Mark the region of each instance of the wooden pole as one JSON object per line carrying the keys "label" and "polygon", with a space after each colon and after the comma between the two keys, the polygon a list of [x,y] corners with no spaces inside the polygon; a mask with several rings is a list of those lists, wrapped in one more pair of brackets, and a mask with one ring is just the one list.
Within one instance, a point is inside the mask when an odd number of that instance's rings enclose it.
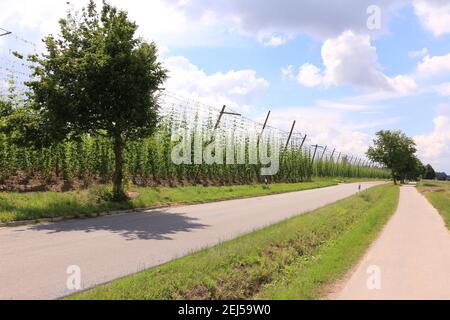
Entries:
{"label": "wooden pole", "polygon": [[271,111],[269,111],[266,118],[262,129],[260,134],[257,139],[257,144],[259,145],[260,140],[264,132],[268,122],[269,118],[271,114]]}
{"label": "wooden pole", "polygon": [[311,164],[315,163],[314,162],[317,151],[317,150],[319,146],[317,144],[313,147],[315,147],[315,149]]}
{"label": "wooden pole", "polygon": [[307,138],[307,137],[306,133],[305,135],[302,142],[300,146],[300,152],[302,148],[303,147],[305,142]]}
{"label": "wooden pole", "polygon": [[334,160],[334,156],[336,149],[334,148],[330,158],[333,162]]}
{"label": "wooden pole", "polygon": [[339,163],[339,161],[341,157],[342,153],[340,152],[338,157],[336,163]]}
{"label": "wooden pole", "polygon": [[320,159],[320,161],[322,161],[324,156],[326,152],[328,147],[326,145],[323,152],[323,153]]}
{"label": "wooden pole", "polygon": [[265,120],[262,130],[260,134],[261,137],[262,135],[263,134],[268,122],[269,118],[271,114],[271,111],[269,111]]}
{"label": "wooden pole", "polygon": [[218,119],[216,123],[215,128],[216,130],[219,127],[221,120],[226,108],[226,105],[224,105],[219,115]]}
{"label": "wooden pole", "polygon": [[284,159],[284,155],[287,150],[290,140],[292,136],[292,134],[296,124],[296,121],[294,120],[289,136],[287,141],[286,144],[285,148],[282,154],[281,155],[281,163]]}
{"label": "wooden pole", "polygon": [[9,31],[2,28],[0,28],[0,31],[2,31],[2,33],[0,33],[0,36],[5,36],[10,34],[13,33]]}
{"label": "wooden pole", "polygon": [[288,139],[286,143],[285,150],[286,151],[292,136],[294,128],[295,128],[296,123],[295,119],[294,121],[290,132]]}
{"label": "wooden pole", "polygon": [[221,120],[223,116],[224,115],[241,116],[241,114],[232,112],[227,112],[225,111],[226,107],[226,105],[224,105],[219,115],[219,117],[217,121],[215,126],[215,130],[219,127]]}

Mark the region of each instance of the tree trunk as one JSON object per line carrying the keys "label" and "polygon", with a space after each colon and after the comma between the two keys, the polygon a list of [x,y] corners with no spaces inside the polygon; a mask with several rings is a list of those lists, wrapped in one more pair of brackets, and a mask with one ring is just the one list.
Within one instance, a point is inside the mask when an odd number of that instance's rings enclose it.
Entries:
{"label": "tree trunk", "polygon": [[113,184],[113,197],[115,201],[121,201],[127,198],[123,189],[123,175],[124,177],[123,169],[124,165],[123,160],[124,142],[120,134],[114,138],[115,167],[115,170]]}

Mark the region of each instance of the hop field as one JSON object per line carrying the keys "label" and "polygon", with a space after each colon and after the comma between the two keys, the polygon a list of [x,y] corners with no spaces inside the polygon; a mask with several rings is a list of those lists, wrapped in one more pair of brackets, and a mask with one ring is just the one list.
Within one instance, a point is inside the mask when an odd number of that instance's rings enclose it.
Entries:
{"label": "hop field", "polygon": [[[309,181],[316,177],[371,178],[388,178],[389,174],[386,170],[378,168],[327,147],[314,145],[308,138],[295,130],[291,133],[268,126],[264,126],[243,117],[233,116],[224,117],[217,123],[219,111],[211,107],[192,102],[173,96],[166,96],[162,98],[161,119],[157,132],[152,137],[127,144],[125,160],[128,183],[140,186],[175,186],[196,184],[211,185],[223,185],[261,183],[267,178],[269,182],[294,182]],[[19,147],[13,144],[6,133],[0,136],[0,185],[3,190],[18,191],[29,191],[56,188],[74,189],[99,183],[104,184],[110,183],[114,174],[114,156],[112,143],[108,139],[86,135],[77,141],[68,141],[43,148],[35,148]],[[226,154],[219,155],[222,164],[198,164],[193,153],[191,157],[193,164],[176,165],[172,159],[172,152],[177,143],[174,139],[174,133],[182,127],[191,133],[189,137],[193,146],[198,135],[202,135],[203,148],[213,141],[203,138],[211,135],[232,137],[227,143],[227,147],[232,147],[233,152],[244,152],[245,164],[227,164]],[[252,164],[250,160],[252,147],[245,135],[250,129],[259,132],[265,131],[268,136],[280,140],[279,169],[277,175],[266,177],[261,176],[261,168],[268,167],[258,162]],[[265,143],[260,139],[257,144]]]}

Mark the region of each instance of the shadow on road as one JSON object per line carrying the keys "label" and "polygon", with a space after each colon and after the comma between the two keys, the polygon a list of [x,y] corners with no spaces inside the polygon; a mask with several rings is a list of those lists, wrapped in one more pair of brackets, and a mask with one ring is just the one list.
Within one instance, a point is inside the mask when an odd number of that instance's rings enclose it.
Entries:
{"label": "shadow on road", "polygon": [[108,231],[119,235],[129,240],[173,240],[169,235],[181,232],[189,232],[195,229],[203,229],[209,226],[196,222],[198,219],[175,213],[169,213],[162,211],[154,211],[143,213],[133,213],[117,216],[110,216],[81,220],[74,220],[44,225],[35,225],[28,230],[51,233],[72,232],[80,231],[90,233],[101,231]]}

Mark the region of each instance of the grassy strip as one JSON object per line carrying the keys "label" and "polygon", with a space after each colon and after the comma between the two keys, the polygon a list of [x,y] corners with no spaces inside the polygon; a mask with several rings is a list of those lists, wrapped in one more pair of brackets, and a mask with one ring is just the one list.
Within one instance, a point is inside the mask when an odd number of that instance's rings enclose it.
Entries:
{"label": "grassy strip", "polygon": [[423,181],[418,186],[419,191],[422,192],[431,203],[439,212],[442,216],[447,226],[450,230],[450,182],[430,181]]}
{"label": "grassy strip", "polygon": [[394,211],[398,201],[398,187],[391,185],[383,185],[307,214],[296,217],[236,239],[165,264],[70,297],[68,299],[243,299],[266,298],[318,298],[322,288],[344,274],[347,269],[360,258],[363,253]]}
{"label": "grassy strip", "polygon": [[[109,191],[107,186],[99,186],[86,190],[60,193],[56,192],[14,193],[0,193],[0,222],[5,222],[29,220],[33,220],[45,218],[68,217],[84,215],[93,215],[102,212],[166,205],[183,204],[191,204],[248,197],[259,196],[332,186],[342,181],[331,179],[322,179],[311,182],[284,184],[274,184],[269,186],[257,185],[251,185],[216,187],[193,186],[174,188],[134,188],[130,190],[138,196],[132,200],[120,203],[112,202],[108,200]],[[346,182],[353,182],[352,179]]]}

